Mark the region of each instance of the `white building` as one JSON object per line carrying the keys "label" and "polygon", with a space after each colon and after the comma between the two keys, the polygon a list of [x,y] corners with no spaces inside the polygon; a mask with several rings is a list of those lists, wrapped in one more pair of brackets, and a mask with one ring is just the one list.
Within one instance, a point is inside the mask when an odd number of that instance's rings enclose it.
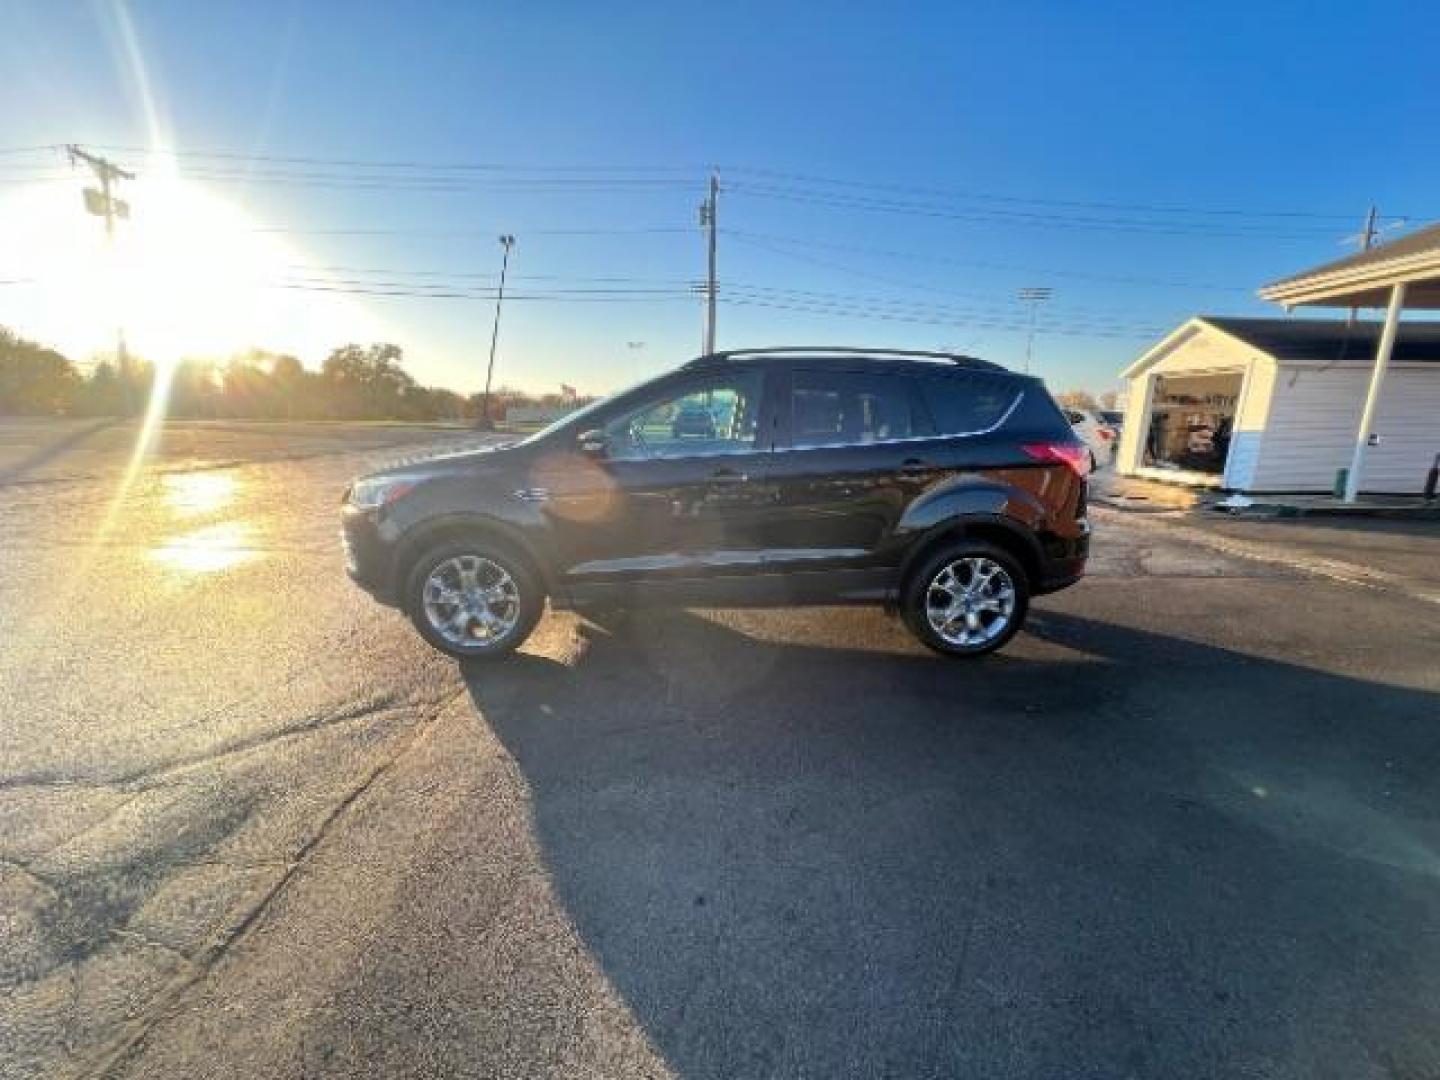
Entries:
{"label": "white building", "polygon": [[[1128,397],[1117,468],[1123,474],[1185,481],[1250,493],[1330,492],[1339,471],[1351,465],[1383,324],[1341,319],[1195,317],[1146,352],[1124,372]],[[1419,494],[1440,447],[1440,322],[1400,322],[1366,442],[1361,490],[1372,493]]]}

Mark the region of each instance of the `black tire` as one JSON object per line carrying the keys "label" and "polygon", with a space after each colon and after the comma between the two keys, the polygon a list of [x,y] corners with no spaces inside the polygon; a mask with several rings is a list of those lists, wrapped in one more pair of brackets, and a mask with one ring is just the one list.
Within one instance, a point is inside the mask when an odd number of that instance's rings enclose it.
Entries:
{"label": "black tire", "polygon": [[[405,578],[402,606],[420,635],[434,648],[460,660],[497,658],[510,654],[527,639],[543,612],[546,596],[539,578],[526,559],[508,545],[483,536],[472,539],[447,540],[427,549],[415,560]],[[478,558],[503,570],[513,583],[517,594],[514,621],[504,633],[491,640],[476,640],[468,644],[449,639],[431,620],[425,601],[425,589],[432,572],[449,560]]]}
{"label": "black tire", "polygon": [[[972,658],[986,655],[1000,649],[1019,631],[1027,616],[1030,597],[1030,586],[1024,569],[1013,555],[998,546],[981,541],[962,540],[942,546],[925,558],[907,577],[901,589],[900,613],[906,624],[919,640],[932,649],[947,656]],[[1013,595],[1008,612],[1008,621],[992,636],[971,644],[960,644],[943,637],[930,620],[928,608],[932,585],[945,569],[958,561],[967,559],[986,560],[1003,570]],[[999,612],[976,613],[986,630],[999,621]],[[997,589],[1005,583],[997,581]],[[998,595],[986,599],[1001,599]],[[986,619],[993,613],[997,618]]]}

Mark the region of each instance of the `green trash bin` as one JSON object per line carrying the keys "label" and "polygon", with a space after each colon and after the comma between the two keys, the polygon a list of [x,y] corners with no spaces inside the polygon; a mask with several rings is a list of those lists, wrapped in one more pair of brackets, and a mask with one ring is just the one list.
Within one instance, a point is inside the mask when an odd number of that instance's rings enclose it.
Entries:
{"label": "green trash bin", "polygon": [[1347,484],[1349,471],[1348,467],[1343,467],[1337,470],[1333,487],[1332,494],[1337,498],[1342,498],[1344,497]]}

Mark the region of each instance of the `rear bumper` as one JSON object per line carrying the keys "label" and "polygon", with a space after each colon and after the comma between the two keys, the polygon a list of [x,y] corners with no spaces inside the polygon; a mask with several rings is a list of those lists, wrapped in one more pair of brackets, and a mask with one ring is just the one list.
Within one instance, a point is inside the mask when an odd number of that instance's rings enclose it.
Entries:
{"label": "rear bumper", "polygon": [[1083,578],[1085,570],[1085,560],[1078,560],[1078,564],[1070,572],[1048,575],[1042,578],[1036,585],[1033,591],[1033,595],[1043,595],[1056,592],[1075,584]]}
{"label": "rear bumper", "polygon": [[1076,583],[1084,576],[1090,548],[1090,528],[1087,522],[1081,521],[1082,530],[1076,536],[1069,538],[1050,536],[1043,545],[1044,558],[1033,591],[1036,596],[1058,591]]}

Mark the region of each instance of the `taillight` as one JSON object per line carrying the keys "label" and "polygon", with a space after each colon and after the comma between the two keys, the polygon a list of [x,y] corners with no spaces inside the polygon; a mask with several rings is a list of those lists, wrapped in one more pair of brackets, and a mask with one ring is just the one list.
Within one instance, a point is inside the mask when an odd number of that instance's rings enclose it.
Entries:
{"label": "taillight", "polygon": [[1030,457],[1040,462],[1064,464],[1073,470],[1077,476],[1083,478],[1088,474],[1090,454],[1087,448],[1082,445],[1067,443],[1039,443],[1022,445],[1022,450]]}

